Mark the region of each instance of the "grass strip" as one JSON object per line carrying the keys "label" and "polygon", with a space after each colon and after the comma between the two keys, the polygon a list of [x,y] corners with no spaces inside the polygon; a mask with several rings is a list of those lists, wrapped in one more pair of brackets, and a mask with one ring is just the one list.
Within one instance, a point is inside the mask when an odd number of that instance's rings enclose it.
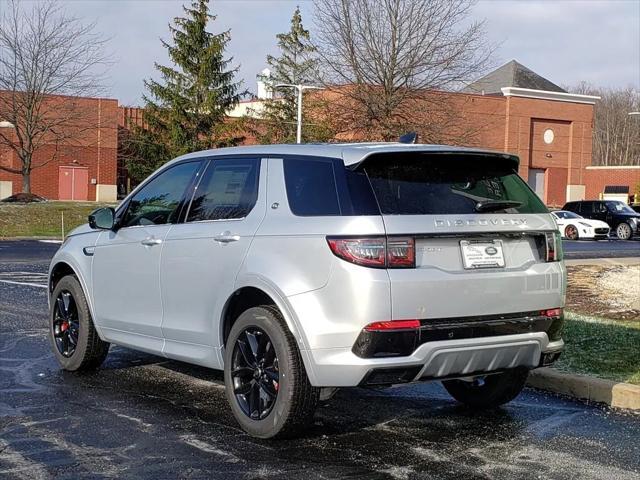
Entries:
{"label": "grass strip", "polygon": [[68,233],[73,229],[82,224],[87,222],[87,217],[90,212],[105,205],[91,202],[64,202],[53,201],[49,202],[24,204],[0,203],[0,238],[21,237],[49,237],[62,238],[64,217],[64,234]]}
{"label": "grass strip", "polygon": [[601,378],[640,385],[640,322],[624,322],[567,312],[563,337],[566,345],[560,360],[553,366],[559,370],[566,372],[591,375]]}

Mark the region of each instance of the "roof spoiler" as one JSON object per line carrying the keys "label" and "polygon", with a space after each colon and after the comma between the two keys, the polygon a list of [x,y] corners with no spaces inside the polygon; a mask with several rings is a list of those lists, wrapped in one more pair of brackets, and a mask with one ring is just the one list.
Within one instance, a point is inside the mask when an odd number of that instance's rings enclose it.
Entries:
{"label": "roof spoiler", "polygon": [[399,143],[408,144],[416,144],[418,140],[418,136],[417,132],[409,132],[399,137]]}

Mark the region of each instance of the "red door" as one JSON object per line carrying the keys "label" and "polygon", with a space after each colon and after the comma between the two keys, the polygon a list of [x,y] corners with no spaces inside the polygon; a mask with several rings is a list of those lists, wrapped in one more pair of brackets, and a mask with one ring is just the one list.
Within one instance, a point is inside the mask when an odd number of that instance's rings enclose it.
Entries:
{"label": "red door", "polygon": [[60,200],[88,200],[88,169],[85,167],[79,167],[61,166],[59,169],[59,194],[58,196]]}

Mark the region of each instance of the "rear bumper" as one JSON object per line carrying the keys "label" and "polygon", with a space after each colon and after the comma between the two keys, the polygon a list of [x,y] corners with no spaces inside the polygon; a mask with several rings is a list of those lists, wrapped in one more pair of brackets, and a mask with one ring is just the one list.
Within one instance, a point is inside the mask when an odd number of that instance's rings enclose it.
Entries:
{"label": "rear bumper", "polygon": [[560,340],[564,321],[563,315],[555,316],[545,316],[539,311],[511,314],[422,320],[420,328],[400,330],[396,329],[371,331],[363,329],[360,333],[352,349],[353,353],[362,358],[374,358],[408,356],[421,344],[445,340],[465,339],[469,340],[477,338],[540,332],[546,333],[551,342]]}
{"label": "rear bumper", "polygon": [[564,344],[562,340],[550,342],[546,333],[541,332],[514,335],[430,342],[421,345],[409,356],[386,358],[360,358],[348,348],[320,349],[309,351],[313,366],[314,385],[320,387],[347,387],[351,386],[393,384],[413,381],[462,377],[482,374],[519,367],[536,368],[562,350]]}

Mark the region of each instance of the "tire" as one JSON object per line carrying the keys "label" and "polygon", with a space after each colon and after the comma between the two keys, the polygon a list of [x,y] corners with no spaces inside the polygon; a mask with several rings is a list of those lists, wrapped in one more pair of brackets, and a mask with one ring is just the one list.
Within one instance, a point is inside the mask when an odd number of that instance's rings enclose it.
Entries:
{"label": "tire", "polygon": [[632,229],[630,225],[624,222],[619,224],[616,228],[616,234],[619,240],[629,240],[632,236]]}
{"label": "tire", "polygon": [[95,370],[101,365],[107,356],[110,344],[100,339],[94,325],[83,290],[77,278],[73,274],[64,277],[59,281],[51,295],[49,319],[49,337],[54,355],[64,370],[78,372],[83,372]]}
{"label": "tire", "polygon": [[[282,438],[298,436],[313,420],[313,416],[319,400],[320,389],[313,387],[310,383],[294,338],[276,307],[267,305],[248,309],[242,313],[233,325],[226,343],[224,374],[227,398],[234,416],[244,431],[253,436],[264,439],[277,437]],[[258,396],[257,404],[251,403],[252,393]]]}
{"label": "tire", "polygon": [[565,238],[569,239],[570,240],[578,240],[579,236],[578,228],[572,225],[568,225],[565,229]]}
{"label": "tire", "polygon": [[442,381],[443,385],[450,395],[456,400],[470,407],[477,409],[485,409],[494,408],[509,402],[517,397],[525,386],[528,375],[528,370],[524,368],[520,368],[486,376],[483,383],[479,384],[474,381],[452,380]]}

